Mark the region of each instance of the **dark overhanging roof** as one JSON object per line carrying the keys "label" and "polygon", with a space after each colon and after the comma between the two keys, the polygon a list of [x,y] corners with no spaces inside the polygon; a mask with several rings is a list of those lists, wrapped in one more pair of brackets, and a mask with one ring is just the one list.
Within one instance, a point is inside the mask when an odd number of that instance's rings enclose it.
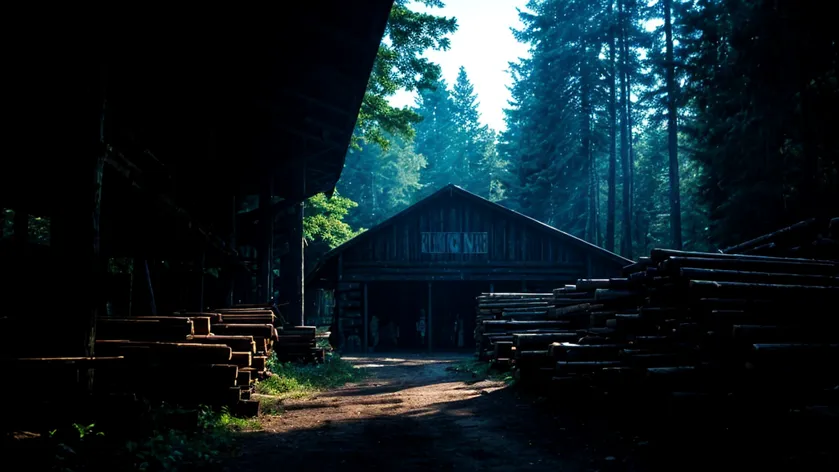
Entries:
{"label": "dark overhanging roof", "polygon": [[19,31],[27,31],[26,47],[12,47],[7,61],[8,110],[14,115],[10,132],[23,156],[2,164],[18,181],[0,189],[0,203],[47,215],[68,185],[68,166],[51,166],[78,146],[70,138],[85,128],[68,129],[64,124],[91,118],[82,112],[86,90],[99,78],[101,65],[105,65],[108,101],[105,130],[107,141],[143,172],[147,160],[160,161],[148,174],[154,174],[155,190],[170,194],[175,201],[204,222],[203,194],[210,192],[237,195],[258,193],[260,178],[273,174],[276,196],[299,200],[319,192],[332,192],[340,174],[361,103],[393,0],[366,0],[362,2],[291,2],[280,9],[242,11],[230,6],[189,11],[189,17],[175,18],[169,6],[165,12],[147,6],[131,20],[104,17],[83,21],[50,21],[41,15],[20,15]]}
{"label": "dark overhanging roof", "polygon": [[309,274],[309,278],[314,276],[329,261],[349,249],[372,237],[396,220],[416,211],[436,200],[447,195],[458,195],[480,205],[487,206],[493,210],[498,211],[515,220],[521,221],[526,224],[553,235],[579,247],[594,251],[594,253],[622,267],[633,263],[633,261],[560,230],[528,216],[505,207],[466,190],[453,184],[449,184],[425,198],[399,212],[323,255]]}

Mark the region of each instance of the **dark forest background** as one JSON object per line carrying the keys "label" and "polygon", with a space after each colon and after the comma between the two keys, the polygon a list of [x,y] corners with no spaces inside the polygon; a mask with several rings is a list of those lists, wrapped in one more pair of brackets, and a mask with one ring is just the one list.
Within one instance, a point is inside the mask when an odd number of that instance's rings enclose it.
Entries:
{"label": "dark forest background", "polygon": [[[525,27],[514,32],[518,40],[529,45],[531,56],[510,64],[512,100],[505,112],[507,129],[500,133],[482,125],[468,71],[462,68],[454,84],[441,80],[439,67],[422,56],[427,49],[447,50],[448,36],[457,29],[457,19],[413,11],[409,0],[397,0],[371,78],[336,197],[315,196],[307,205],[306,230],[312,256],[337,245],[450,182],[627,257],[638,257],[654,247],[715,250],[809,217],[826,216],[839,203],[839,133],[836,29],[822,8],[811,2],[776,0],[731,1],[727,0],[533,0],[519,13]],[[393,108],[387,99],[399,90],[418,91],[415,107]],[[441,0],[419,0],[428,7],[443,7]]]}

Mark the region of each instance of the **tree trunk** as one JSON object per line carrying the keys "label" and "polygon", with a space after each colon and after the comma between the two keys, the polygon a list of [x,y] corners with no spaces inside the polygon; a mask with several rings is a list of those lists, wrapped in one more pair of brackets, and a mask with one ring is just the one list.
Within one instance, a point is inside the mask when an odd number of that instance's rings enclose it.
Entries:
{"label": "tree trunk", "polygon": [[682,249],[681,220],[679,171],[679,164],[677,150],[678,139],[677,134],[677,115],[675,73],[671,11],[671,0],[664,0],[663,4],[664,8],[666,44],[666,86],[667,90],[669,170],[670,190],[670,211],[672,242],[673,249]]}
{"label": "tree trunk", "polygon": [[631,179],[629,163],[629,129],[627,109],[628,95],[628,52],[625,9],[622,1],[620,6],[621,46],[621,104],[621,159],[623,175],[622,195],[623,199],[621,252],[624,257],[632,258],[631,230],[631,199],[630,195],[631,185]]}
{"label": "tree trunk", "polygon": [[[607,181],[608,188],[606,233],[605,237],[604,248],[609,251],[614,251],[616,207],[616,159],[617,150],[616,145],[617,133],[616,100],[617,102],[616,83],[616,62],[617,58],[616,49],[616,27],[612,18],[613,23],[610,27],[610,37],[609,60],[610,66],[609,85],[610,97],[608,106],[609,108],[609,138],[610,142],[608,174]],[[611,18],[613,12],[613,2],[609,3],[609,13]]]}
{"label": "tree trunk", "polygon": [[589,49],[586,40],[582,38],[581,45],[583,61],[581,65],[581,103],[582,121],[581,126],[582,130],[582,154],[587,170],[588,183],[587,196],[587,209],[586,240],[596,244],[597,209],[595,203],[595,163],[592,151],[591,141],[591,77],[589,63]]}

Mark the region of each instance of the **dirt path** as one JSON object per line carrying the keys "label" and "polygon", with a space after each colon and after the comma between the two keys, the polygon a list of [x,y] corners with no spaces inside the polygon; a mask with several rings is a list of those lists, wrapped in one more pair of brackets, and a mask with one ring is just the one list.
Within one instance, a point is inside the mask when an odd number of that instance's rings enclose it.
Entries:
{"label": "dirt path", "polygon": [[371,374],[368,380],[303,400],[288,402],[285,414],[266,419],[263,431],[244,434],[240,444],[242,453],[228,469],[242,471],[297,470],[433,470],[527,471],[532,470],[586,471],[602,469],[589,459],[583,447],[570,443],[564,444],[546,436],[538,425],[538,412],[529,401],[518,399],[515,393],[501,382],[489,381],[474,382],[471,376],[448,371],[447,367],[468,357],[430,357],[414,356],[346,358],[360,368],[368,369]]}

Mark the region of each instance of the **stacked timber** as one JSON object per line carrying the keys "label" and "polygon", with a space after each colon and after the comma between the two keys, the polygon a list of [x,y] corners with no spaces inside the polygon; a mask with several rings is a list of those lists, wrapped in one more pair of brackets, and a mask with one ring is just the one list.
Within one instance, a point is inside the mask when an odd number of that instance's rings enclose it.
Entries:
{"label": "stacked timber", "polygon": [[615,397],[626,395],[640,395],[656,404],[673,406],[685,402],[693,407],[696,401],[727,402],[778,407],[822,401],[831,395],[836,396],[839,377],[839,320],[827,314],[837,311],[839,292],[839,264],[835,261],[675,251],[655,249],[650,257],[627,267],[627,278],[607,281],[580,280],[574,290],[596,286],[593,298],[598,310],[590,310],[590,328],[581,331],[579,342],[554,342],[547,352],[555,363],[555,380],[579,382]]}
{"label": "stacked timber", "polygon": [[125,363],[121,369],[96,371],[96,387],[113,392],[138,394],[146,398],[184,405],[227,406],[238,413],[251,415],[258,412],[258,402],[250,401],[253,384],[261,369],[254,362],[257,352],[256,336],[266,332],[255,330],[245,334],[230,330],[217,336],[218,327],[224,325],[223,315],[216,313],[196,313],[168,316],[149,316],[125,318],[100,318],[97,322],[97,337],[95,351],[100,355],[123,358]]}
{"label": "stacked timber", "polygon": [[839,260],[839,217],[828,220],[812,218],[722,250],[721,253],[732,254],[759,255],[819,259]]}
{"label": "stacked timber", "polygon": [[[554,290],[552,302],[545,294],[491,294],[483,294],[478,301],[478,356],[498,360],[510,357],[517,379],[551,379],[554,386],[573,386],[605,394],[599,398],[624,399],[627,405],[666,408],[668,412],[711,411],[764,412],[768,409],[783,411],[807,405],[839,405],[839,318],[834,316],[839,298],[839,257],[814,257],[815,252],[797,251],[809,257],[785,257],[761,255],[771,241],[775,248],[805,248],[804,240],[822,241],[816,245],[824,251],[839,234],[839,219],[813,233],[813,223],[803,223],[714,254],[657,249],[624,269],[621,279],[582,279]],[[567,322],[567,326],[548,332],[527,332],[519,325],[523,322]]]}
{"label": "stacked timber", "polygon": [[[242,335],[252,335],[257,345],[257,358],[269,357],[272,351],[276,354],[278,362],[322,362],[324,358],[324,350],[317,347],[316,340],[316,327],[304,326],[295,326],[284,324],[281,316],[274,307],[266,306],[236,306],[231,308],[221,308],[215,310],[221,317],[213,327],[214,332],[219,334]],[[260,365],[264,365],[263,361],[259,358]]]}
{"label": "stacked timber", "polygon": [[571,331],[578,325],[574,317],[558,315],[555,309],[555,297],[553,293],[485,293],[478,297],[477,320],[475,333],[476,353],[481,360],[488,360],[501,367],[514,365],[517,361],[519,365],[530,364],[528,360],[534,356],[530,347],[539,344],[518,345],[516,339],[520,337],[527,340],[566,338],[575,332]]}

